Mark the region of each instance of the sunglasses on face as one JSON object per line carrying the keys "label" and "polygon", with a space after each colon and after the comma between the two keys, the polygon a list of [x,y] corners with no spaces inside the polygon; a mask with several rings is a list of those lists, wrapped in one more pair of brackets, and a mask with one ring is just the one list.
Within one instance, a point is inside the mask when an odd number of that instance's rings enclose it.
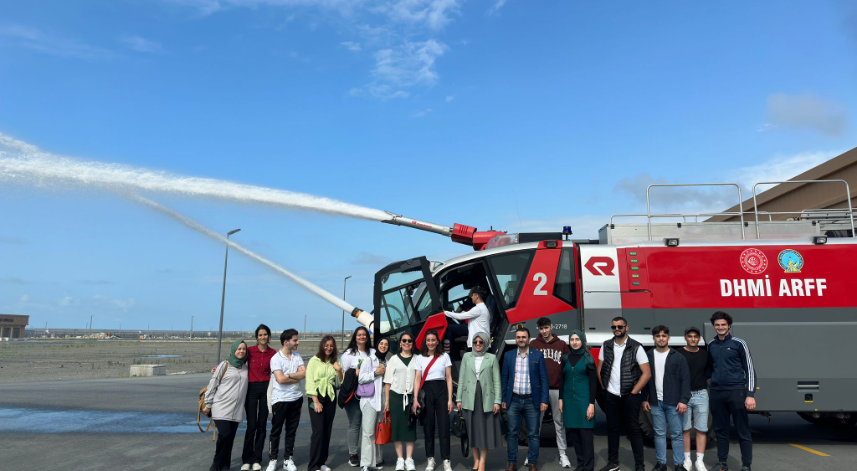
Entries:
{"label": "sunglasses on face", "polygon": [[413,340],[411,339],[401,339],[400,342],[403,343],[409,344],[413,342]]}
{"label": "sunglasses on face", "polygon": [[484,344],[484,341],[480,340],[475,340],[474,339],[473,344],[480,344],[478,345]]}
{"label": "sunglasses on face", "polygon": [[621,330],[625,328],[627,326],[611,326],[611,329],[614,330]]}

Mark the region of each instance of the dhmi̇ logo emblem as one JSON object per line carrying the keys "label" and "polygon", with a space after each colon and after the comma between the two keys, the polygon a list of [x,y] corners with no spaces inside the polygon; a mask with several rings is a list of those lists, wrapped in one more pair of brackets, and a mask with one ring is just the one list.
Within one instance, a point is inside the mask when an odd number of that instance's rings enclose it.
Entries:
{"label": "dhmi\u0307 logo emblem", "polygon": [[778,264],[783,268],[785,273],[800,273],[804,264],[804,260],[800,253],[792,249],[785,249],[778,254]]}
{"label": "dhmi\u0307 logo emblem", "polygon": [[740,264],[744,270],[751,274],[761,274],[768,268],[768,261],[766,256],[761,250],[754,248],[748,248],[741,253],[740,258]]}

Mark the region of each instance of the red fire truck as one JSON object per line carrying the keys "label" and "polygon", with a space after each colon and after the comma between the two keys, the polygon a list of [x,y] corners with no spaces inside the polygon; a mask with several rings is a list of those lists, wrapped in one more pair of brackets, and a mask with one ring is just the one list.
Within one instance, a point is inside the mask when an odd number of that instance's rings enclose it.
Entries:
{"label": "red fire truck", "polygon": [[[448,235],[452,240],[474,246],[475,252],[443,262],[432,262],[423,257],[392,263],[375,274],[373,329],[376,341],[386,337],[394,347],[401,332],[418,334],[418,345],[429,328],[443,332],[452,320],[438,312],[457,308],[465,302],[469,288],[478,285],[488,288],[491,294],[487,302],[491,314],[491,351],[500,354],[514,346],[514,331],[520,324],[537,333],[536,320],[544,316],[551,318],[554,332],[562,338],[576,328],[585,331],[596,359],[601,343],[611,337],[610,320],[618,315],[627,318],[631,337],[652,347],[651,327],[662,323],[674,331],[673,345],[683,345],[683,329],[694,324],[702,330],[704,341],[715,336],[709,318],[714,311],[723,310],[734,316],[733,333],[748,342],[758,377],[757,412],[794,411],[811,422],[853,425],[857,420],[857,369],[850,365],[852,339],[857,337],[857,247],[850,205],[846,211],[803,211],[787,221],[774,221],[772,215],[751,211],[745,222],[743,207],[736,222],[688,222],[688,216],[647,213],[645,224],[605,224],[596,240],[571,240],[568,226],[560,233],[510,234],[496,231],[480,232],[463,224],[450,227],[394,216],[387,222]],[[464,349],[463,337],[452,348]],[[669,222],[652,222],[670,216]]]}

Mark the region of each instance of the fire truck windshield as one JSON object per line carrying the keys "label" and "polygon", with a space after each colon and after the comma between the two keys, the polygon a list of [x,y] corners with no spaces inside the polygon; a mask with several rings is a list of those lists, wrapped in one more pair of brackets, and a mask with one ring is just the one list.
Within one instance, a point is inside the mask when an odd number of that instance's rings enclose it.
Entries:
{"label": "fire truck windshield", "polygon": [[427,293],[425,281],[416,280],[411,283],[407,283],[385,291],[381,298],[381,316],[380,333],[382,334],[402,328],[425,319],[431,314],[431,300]]}

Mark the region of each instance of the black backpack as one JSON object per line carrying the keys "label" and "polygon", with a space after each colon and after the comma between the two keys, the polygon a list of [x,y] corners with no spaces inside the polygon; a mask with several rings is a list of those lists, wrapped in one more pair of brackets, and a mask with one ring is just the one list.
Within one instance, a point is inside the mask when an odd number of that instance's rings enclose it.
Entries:
{"label": "black backpack", "polygon": [[345,373],[341,385],[337,399],[338,404],[340,408],[344,408],[346,404],[357,399],[356,392],[358,384],[356,369],[348,369]]}

